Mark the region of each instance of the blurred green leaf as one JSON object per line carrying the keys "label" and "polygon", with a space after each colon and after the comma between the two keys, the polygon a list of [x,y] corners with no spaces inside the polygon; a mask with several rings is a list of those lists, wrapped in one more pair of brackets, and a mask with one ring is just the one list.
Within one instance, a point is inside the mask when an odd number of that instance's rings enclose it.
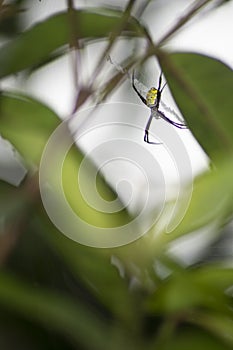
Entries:
{"label": "blurred green leaf", "polygon": [[[95,226],[106,228],[112,228],[124,225],[131,221],[130,214],[129,216],[123,204],[114,192],[104,180],[100,174],[97,175],[97,179],[95,184],[95,179],[90,175],[97,174],[97,168],[88,157],[85,157],[85,161],[87,165],[84,172],[85,176],[85,182],[81,181],[79,177],[77,186],[77,171],[80,171],[83,175],[83,171],[80,167],[84,159],[84,155],[76,150],[77,149],[74,145],[67,154],[65,160],[62,165],[62,183],[64,192],[66,196],[66,199],[73,210],[83,220]],[[102,200],[107,201],[106,205],[110,204],[113,201],[117,198],[118,210],[109,211],[101,209]],[[56,170],[50,175],[54,176],[54,183],[57,183],[58,178]],[[88,191],[88,195],[86,198],[83,192],[85,186]],[[96,185],[98,192],[93,191]],[[98,240],[98,236],[96,233],[96,240]]]}
{"label": "blurred green leaf", "polygon": [[1,194],[0,201],[4,203],[4,202],[9,196],[9,195],[13,194],[14,190],[15,190],[15,186],[12,185],[4,181],[0,180],[0,192]]}
{"label": "blurred green leaf", "polygon": [[109,338],[107,335],[111,328],[99,317],[90,311],[76,300],[75,302],[63,295],[43,289],[39,289],[32,287],[12,276],[3,272],[0,273],[0,304],[6,308],[15,312],[26,319],[39,323],[47,328],[60,332],[69,337],[78,344],[82,344],[86,349],[109,349]]}
{"label": "blurred green leaf", "polygon": [[232,157],[233,147],[233,120],[232,116],[233,106],[233,101],[231,92],[233,89],[233,72],[228,66],[217,60],[200,54],[186,53],[174,53],[169,56],[166,65],[164,62],[164,70],[173,95],[188,125],[196,138],[211,159],[215,160],[219,158],[222,153],[230,153]]}
{"label": "blurred green leaf", "polygon": [[[110,11],[95,12],[80,10],[74,11],[75,21],[72,21],[72,29],[68,12],[56,14],[35,25],[31,28],[24,32],[15,39],[4,45],[0,50],[0,78],[12,74],[39,64],[43,61],[49,60],[49,55],[64,45],[72,42],[72,37],[75,31],[77,39],[93,40],[106,38],[115,29],[118,24],[122,14],[121,12],[112,10]],[[126,36],[142,36],[142,30],[137,21],[132,16],[123,31],[122,34]],[[73,22],[77,25],[73,29]]]}
{"label": "blurred green leaf", "polygon": [[22,182],[21,186],[17,187],[12,186],[3,181],[0,181],[0,188],[2,195],[0,199],[0,266],[6,262],[7,260],[24,231],[24,228],[27,227],[29,219],[31,216],[34,205],[38,196],[39,192],[37,184],[37,177],[31,177],[30,179],[26,178],[26,181]]}
{"label": "blurred green leaf", "polygon": [[[114,212],[105,212],[98,209],[98,203],[101,202],[101,198],[95,198],[96,202],[96,206],[92,206],[84,199],[79,185],[77,185],[77,176],[79,169],[84,157],[83,153],[74,145],[74,141],[66,123],[60,124],[60,120],[54,112],[40,102],[22,95],[5,94],[0,97],[0,131],[3,136],[13,144],[23,157],[26,163],[31,166],[39,165],[42,153],[46,145],[49,141],[51,135],[59,124],[60,135],[54,139],[52,146],[51,155],[48,161],[44,161],[44,171],[46,171],[50,182],[56,193],[56,208],[61,210],[61,214],[65,215],[61,209],[64,202],[63,193],[65,194],[65,201],[67,200],[69,204],[78,217],[87,222],[87,226],[91,225],[108,228],[121,226],[132,220],[118,198],[118,205],[121,210]],[[109,201],[115,199],[116,195],[99,173],[97,186],[99,191],[103,197]],[[91,174],[98,172],[91,160],[87,160],[88,167],[84,170],[85,176],[83,176],[86,186],[90,187],[89,181]],[[67,149],[64,150],[68,142],[70,150],[66,155]],[[62,179],[59,178],[62,171]],[[62,193],[60,190],[62,182]]]}
{"label": "blurred green leaf", "polygon": [[184,234],[192,232],[208,225],[212,225],[212,229],[219,227],[227,221],[232,215],[233,199],[233,185],[232,180],[233,164],[231,161],[231,157],[218,164],[218,169],[206,173],[197,179],[194,184],[191,201],[187,204],[186,200],[183,206],[182,199],[179,204],[181,213],[185,214],[181,222],[173,231],[168,234],[164,234],[158,238],[165,242],[171,240],[172,240]]}
{"label": "blurred green leaf", "polygon": [[122,278],[116,268],[116,267],[111,264],[111,249],[109,252],[105,250],[87,247],[76,243],[58,232],[51,224],[42,212],[35,222],[35,231],[38,231],[46,241],[50,244],[53,249],[55,248],[66,264],[75,276],[84,282],[91,292],[102,304],[118,318],[122,321],[126,322],[133,327],[137,325],[137,309],[134,298],[130,294],[128,288],[127,281]]}
{"label": "blurred green leaf", "polygon": [[152,313],[153,312],[160,314],[184,312],[190,309],[197,307],[206,307],[215,308],[223,302],[223,298],[222,294],[218,293],[210,288],[205,288],[193,282],[191,273],[184,273],[180,276],[174,276],[170,278],[167,282],[162,284],[160,288],[155,292],[148,303],[148,307]]}
{"label": "blurred green leaf", "polygon": [[160,345],[159,349],[164,350],[195,350],[198,348],[208,350],[229,350],[233,348],[225,342],[221,341],[217,336],[207,333],[200,329],[187,327],[183,327],[171,337],[164,338]]}
{"label": "blurred green leaf", "polygon": [[149,311],[161,313],[166,313],[185,312],[194,308],[200,308],[213,310],[222,312],[233,316],[232,312],[229,308],[229,299],[225,292],[233,283],[233,269],[229,268],[223,268],[220,266],[216,266],[202,266],[194,269],[174,271],[165,282],[161,284],[149,299],[147,304]]}
{"label": "blurred green leaf", "polygon": [[[23,200],[22,196],[18,196],[18,189],[4,181],[0,181],[0,194],[1,192],[0,201],[0,232],[3,232],[5,227],[11,222],[15,220],[17,216],[18,217],[19,217],[24,209],[24,204],[26,204],[27,203]],[[1,247],[0,250],[1,252]]]}
{"label": "blurred green leaf", "polygon": [[232,346],[233,346],[233,335],[232,331],[233,327],[233,321],[232,314],[230,315],[225,315],[224,313],[212,312],[208,312],[196,311],[198,312],[194,312],[190,320],[190,322],[191,322],[209,331],[210,331],[220,337]]}
{"label": "blurred green leaf", "polygon": [[193,271],[192,270],[192,275],[193,281],[200,284],[204,286],[205,285],[211,288],[226,291],[226,289],[232,287],[233,285],[233,268],[228,268],[223,266],[217,265],[207,265]]}
{"label": "blurred green leaf", "polygon": [[59,125],[60,121],[57,115],[49,108],[36,100],[20,94],[9,93],[0,94],[0,132],[3,137],[10,141],[23,157],[27,165],[37,164],[38,166],[42,152],[49,137],[55,128]]}

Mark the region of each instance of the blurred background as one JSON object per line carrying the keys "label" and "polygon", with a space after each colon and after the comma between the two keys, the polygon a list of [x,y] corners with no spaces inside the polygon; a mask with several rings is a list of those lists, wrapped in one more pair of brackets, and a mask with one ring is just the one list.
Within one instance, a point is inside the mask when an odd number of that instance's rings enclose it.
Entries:
{"label": "blurred background", "polygon": [[[48,0],[34,1],[0,1],[0,71],[1,85],[0,108],[0,192],[0,265],[0,345],[1,349],[177,349],[193,349],[198,346],[214,349],[233,349],[232,289],[233,281],[232,264],[233,244],[232,221],[232,185],[233,125],[232,121],[233,49],[229,39],[232,29],[233,1],[146,0],[117,1],[113,4],[103,1]],[[153,120],[149,136],[158,146],[143,142],[144,130],[151,110],[143,105],[132,86],[132,69],[134,69],[136,87],[145,96],[144,88],[157,87],[161,69],[166,86],[163,92],[161,109],[171,120],[187,122],[188,129],[180,130],[162,120]]]}

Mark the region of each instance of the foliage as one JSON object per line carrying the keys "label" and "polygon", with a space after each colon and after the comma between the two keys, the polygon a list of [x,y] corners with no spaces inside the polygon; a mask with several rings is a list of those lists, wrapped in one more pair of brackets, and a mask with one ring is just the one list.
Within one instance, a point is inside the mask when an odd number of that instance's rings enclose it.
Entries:
{"label": "foliage", "polygon": [[[203,348],[220,350],[233,348],[233,334],[232,294],[233,276],[232,267],[220,260],[213,263],[207,261],[187,268],[170,258],[167,251],[172,241],[195,231],[208,229],[217,238],[223,234],[223,229],[231,221],[233,190],[232,178],[233,136],[232,101],[233,74],[231,69],[218,60],[195,53],[168,53],[163,46],[166,37],[157,46],[153,43],[147,30],[131,13],[135,1],[130,1],[124,10],[101,8],[89,10],[74,10],[72,1],[67,1],[67,11],[49,17],[20,33],[16,33],[0,48],[0,78],[23,73],[25,78],[61,55],[73,51],[78,55],[90,43],[107,39],[107,44],[102,53],[103,58],[107,57],[118,38],[123,37],[127,40],[145,40],[148,48],[140,55],[130,54],[126,61],[121,63],[125,71],[118,72],[101,86],[96,87],[92,81],[88,87],[79,86],[74,112],[90,97],[97,97],[98,102],[105,98],[126,78],[128,69],[144,62],[154,55],[159,61],[175,99],[191,131],[207,154],[213,169],[195,179],[190,205],[182,221],[171,234],[156,233],[156,226],[140,239],[126,246],[109,249],[96,249],[79,244],[67,238],[51,223],[44,209],[39,190],[38,170],[43,150],[50,135],[61,123],[59,116],[47,106],[34,98],[18,92],[1,91],[0,100],[0,134],[10,142],[21,156],[28,171],[27,175],[18,188],[1,180],[0,261],[0,343],[1,349],[151,349],[157,348],[162,350]],[[89,207],[82,199],[82,194],[75,182],[77,172],[85,155],[78,146],[73,146],[64,161],[63,182],[66,195],[76,213],[92,224],[108,228],[123,225],[132,219],[126,207],[115,214],[100,212]],[[109,200],[115,199],[115,192],[100,174],[98,184],[100,193]],[[209,1],[200,1],[179,25],[175,25],[169,35],[175,35],[178,29]],[[24,2],[18,1],[11,5],[14,22]],[[90,166],[86,170],[86,179],[96,166],[90,159]],[[100,74],[102,67],[100,61],[94,75]],[[157,269],[158,264],[165,270],[166,275]],[[0,12],[4,10],[1,2]],[[168,201],[167,206],[174,204]],[[57,174],[52,174],[55,180]]]}

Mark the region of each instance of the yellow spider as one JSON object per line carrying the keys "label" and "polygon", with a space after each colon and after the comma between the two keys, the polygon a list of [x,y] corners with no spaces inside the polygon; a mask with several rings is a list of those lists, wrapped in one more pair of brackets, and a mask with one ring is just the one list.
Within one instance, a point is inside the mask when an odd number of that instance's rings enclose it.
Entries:
{"label": "yellow spider", "polygon": [[146,125],[144,139],[144,141],[150,144],[159,144],[154,142],[149,141],[149,130],[153,117],[157,119],[161,118],[163,119],[174,126],[181,129],[185,129],[188,127],[184,124],[173,121],[167,117],[165,115],[160,109],[159,111],[159,107],[161,100],[161,95],[163,90],[166,85],[166,83],[164,84],[162,88],[161,89],[162,81],[162,71],[161,74],[160,73],[158,88],[153,87],[149,89],[145,99],[142,95],[138,90],[135,85],[135,81],[134,72],[133,70],[132,79],[132,84],[133,88],[141,100],[146,106],[150,108],[151,112],[149,119]]}

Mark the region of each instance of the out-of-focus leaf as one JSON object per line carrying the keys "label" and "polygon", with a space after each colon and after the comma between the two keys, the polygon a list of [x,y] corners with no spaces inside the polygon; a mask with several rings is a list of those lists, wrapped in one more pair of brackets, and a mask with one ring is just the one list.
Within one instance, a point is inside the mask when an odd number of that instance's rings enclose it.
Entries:
{"label": "out-of-focus leaf", "polygon": [[197,284],[192,281],[192,274],[184,274],[180,276],[175,276],[161,286],[154,294],[151,298],[149,304],[148,302],[148,307],[151,311],[159,314],[168,313],[184,312],[192,308],[199,307],[203,307],[218,308],[223,303],[224,299],[222,294],[210,288],[204,287]]}
{"label": "out-of-focus leaf", "polygon": [[26,178],[25,182],[22,182],[21,186],[17,187],[10,185],[3,181],[0,181],[0,189],[1,193],[0,202],[0,265],[4,264],[10,255],[16,244],[19,239],[23,233],[25,228],[28,224],[29,219],[31,215],[33,207],[39,197],[38,181],[36,176],[34,177]]}
{"label": "out-of-focus leaf", "polygon": [[[171,337],[164,337],[163,342],[159,343],[159,349],[164,350],[196,350],[197,348],[209,350],[228,350],[232,349],[232,347],[214,335],[203,331],[203,330],[192,327],[193,328],[189,327],[185,326],[187,327],[183,327]],[[155,341],[155,346],[157,344]],[[154,348],[158,348],[157,346]]]}
{"label": "out-of-focus leaf", "polygon": [[233,318],[226,315],[221,313],[212,312],[208,312],[196,311],[192,316],[190,321],[195,324],[202,327],[207,330],[212,332],[212,333],[217,335],[225,340],[225,341],[233,346],[233,335],[232,331],[233,327]]}
{"label": "out-of-focus leaf", "polygon": [[1,35],[9,36],[14,35],[18,32],[19,32],[20,26],[19,13],[25,9],[22,9],[22,6],[20,6],[23,1],[13,1],[12,0],[10,4],[3,3],[1,0],[0,5],[0,31]]}
{"label": "out-of-focus leaf", "polygon": [[[0,181],[0,194],[1,192],[0,201],[0,263],[3,261],[8,253],[8,247],[7,243],[8,237],[4,234],[12,223],[14,223],[20,216],[25,209],[25,201],[20,197],[16,195],[17,189],[13,186],[3,181]],[[8,238],[11,239],[11,237]]]}
{"label": "out-of-focus leaf", "polygon": [[3,202],[7,199],[10,194],[13,194],[13,192],[15,189],[16,188],[12,185],[4,181],[0,180],[0,192],[1,194],[0,201]]}
{"label": "out-of-focus leaf", "polygon": [[[131,219],[118,199],[120,210],[116,212],[104,212],[95,207],[92,207],[83,197],[80,186],[77,185],[77,176],[79,169],[84,157],[82,152],[74,144],[66,156],[67,148],[64,155],[63,142],[68,142],[72,145],[74,142],[66,124],[61,124],[61,132],[60,137],[55,138],[51,152],[51,156],[48,161],[44,166],[46,172],[48,168],[48,175],[57,197],[55,206],[59,217],[64,214],[61,208],[60,204],[64,203],[63,190],[65,194],[65,202],[68,201],[71,208],[70,211],[74,211],[78,217],[89,225],[108,228],[122,226]],[[20,95],[5,94],[0,97],[0,131],[3,136],[13,144],[23,157],[28,164],[39,165],[42,153],[52,133],[61,122],[54,112],[36,100]],[[115,199],[116,195],[99,174],[97,187],[103,197],[109,201]],[[90,187],[91,174],[97,172],[95,167],[89,159],[88,162],[89,166],[86,169],[84,179],[86,187]],[[62,171],[62,185],[59,176]],[[60,165],[59,161],[61,156],[62,160]],[[45,189],[47,195],[49,189]],[[75,225],[73,230],[76,231]],[[61,192],[58,191],[61,187]],[[60,209],[62,212],[59,214]]]}
{"label": "out-of-focus leaf", "polygon": [[[84,159],[84,155],[81,153],[77,152],[77,148],[73,146],[68,153],[62,167],[62,175],[63,189],[66,195],[66,199],[71,207],[82,220],[87,220],[88,224],[105,228],[113,228],[127,224],[131,220],[124,207],[123,203],[117,198],[119,206],[119,210],[108,212],[104,210],[101,210],[101,203],[103,199],[110,203],[116,199],[116,194],[103,179],[100,174],[98,174],[96,184],[98,192],[92,192],[94,179],[91,175],[97,173],[97,167],[89,160],[85,160],[88,164],[85,174],[86,174],[85,184],[77,178],[77,173],[80,169],[81,164]],[[84,186],[91,189],[88,192],[90,197],[85,198],[82,191]],[[57,178],[57,173],[54,173],[54,177]],[[91,204],[90,200],[93,200],[94,205]],[[98,240],[98,233],[96,236],[96,240]]]}
{"label": "out-of-focus leaf", "polygon": [[21,213],[23,209],[24,205],[22,196],[18,196],[17,197],[16,192],[18,192],[18,189],[11,185],[3,181],[0,181],[0,194],[1,192],[0,201],[0,232],[4,231],[4,227],[10,222],[15,220]]}
{"label": "out-of-focus leaf", "polygon": [[[76,32],[76,38],[81,39],[94,40],[108,37],[111,32],[116,28],[121,18],[122,13],[118,11],[104,11],[97,13],[92,11],[76,10],[73,14],[75,19],[72,23],[72,29],[68,13],[59,13],[37,24],[20,35],[15,39],[3,46],[0,50],[0,78],[20,71],[38,64],[47,59],[49,55],[62,46],[68,44],[72,41],[72,37]],[[132,36],[142,36],[142,31],[137,21],[131,16],[121,35]],[[75,29],[73,27],[75,23]]]}
{"label": "out-of-focus leaf", "polygon": [[191,201],[186,209],[183,207],[182,202],[180,208],[185,214],[183,219],[179,225],[173,231],[168,234],[165,234],[160,237],[162,241],[167,241],[172,240],[180,236],[197,230],[210,224],[214,227],[218,227],[222,225],[228,217],[232,216],[233,199],[233,184],[232,180],[233,164],[231,161],[231,156],[225,162],[219,163],[218,169],[203,175],[195,181]]}
{"label": "out-of-focus leaf", "polygon": [[206,266],[190,270],[176,271],[171,275],[167,281],[160,285],[151,297],[149,298],[148,305],[149,310],[160,313],[166,312],[170,313],[184,311],[192,308],[201,307],[224,312],[229,313],[233,315],[232,311],[229,309],[228,304],[229,299],[226,294],[226,289],[232,286],[233,282],[233,270],[229,268],[222,268],[219,266]]}
{"label": "out-of-focus leaf", "polygon": [[73,300],[56,293],[52,293],[43,289],[39,290],[29,286],[26,284],[7,274],[2,271],[0,274],[0,304],[4,306],[5,309],[8,309],[25,318],[34,322],[37,322],[47,328],[60,332],[69,337],[78,344],[82,344],[86,349],[109,349],[109,343],[110,339],[107,335],[107,328],[110,332],[111,327],[106,324],[102,320],[76,300],[75,304]]}
{"label": "out-of-focus leaf", "polygon": [[169,56],[170,64],[164,65],[164,70],[173,95],[188,125],[196,138],[211,159],[215,160],[219,158],[222,153],[230,153],[232,157],[233,147],[233,120],[232,116],[233,106],[233,101],[231,92],[233,89],[233,72],[228,66],[217,60],[200,54],[186,53],[174,53]]}
{"label": "out-of-focus leaf", "polygon": [[33,163],[38,165],[41,157],[42,152],[49,137],[55,128],[59,125],[60,121],[56,114],[49,108],[36,100],[20,94],[5,93],[0,96],[0,132],[3,137],[11,142],[20,153],[28,165]]}
{"label": "out-of-focus leaf", "polygon": [[90,290],[93,295],[112,313],[120,320],[128,323],[129,325],[137,323],[137,309],[134,298],[132,296],[129,292],[127,282],[119,274],[115,266],[112,265],[110,257],[111,253],[104,250],[82,246],[60,234],[51,224],[42,212],[35,222],[35,230],[39,232],[46,241],[57,251],[71,271],[78,279],[81,279]]}
{"label": "out-of-focus leaf", "polygon": [[221,290],[225,290],[233,285],[233,268],[225,268],[218,265],[206,265],[208,266],[203,266],[202,268],[194,270],[192,273],[193,278],[196,282],[204,285],[208,285],[212,288],[216,288]]}

